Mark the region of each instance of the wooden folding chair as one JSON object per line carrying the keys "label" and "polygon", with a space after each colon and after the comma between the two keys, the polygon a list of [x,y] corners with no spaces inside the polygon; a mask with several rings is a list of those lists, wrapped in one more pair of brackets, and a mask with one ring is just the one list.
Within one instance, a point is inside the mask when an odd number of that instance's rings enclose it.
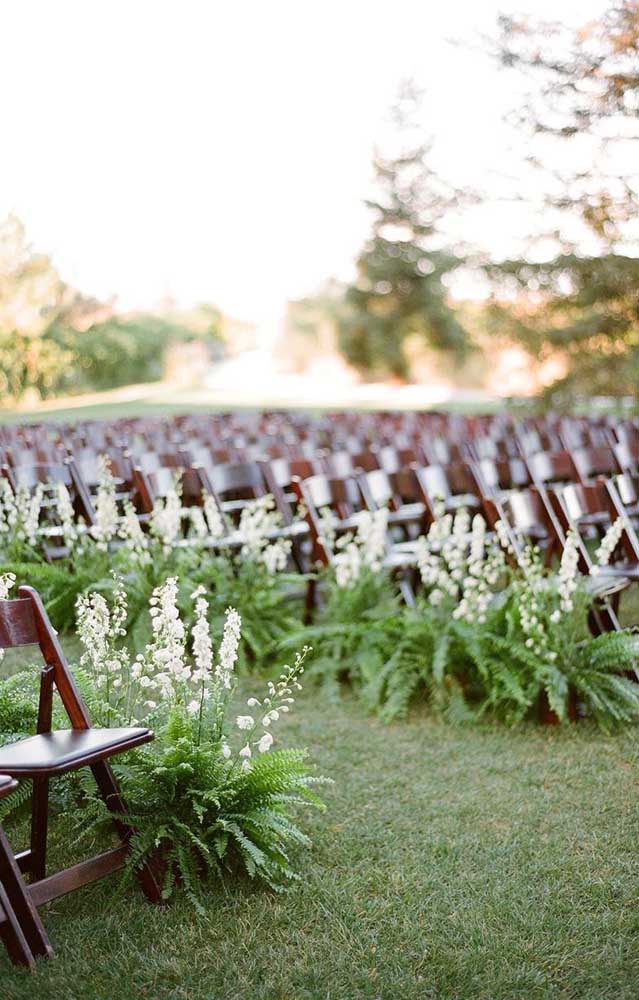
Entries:
{"label": "wooden folding chair", "polygon": [[[0,939],[4,944],[12,962],[17,965],[23,965],[33,969],[35,965],[35,957],[28,940],[35,933],[37,938],[41,924],[36,910],[24,889],[21,874],[3,830],[0,825]],[[0,800],[12,792],[17,786],[18,782],[7,775],[0,775]],[[50,946],[46,954],[52,954]]]}
{"label": "wooden folding chair", "polygon": [[[151,741],[155,735],[147,727],[105,728],[93,727],[39,595],[32,587],[21,586],[16,599],[0,601],[0,649],[31,645],[39,646],[45,666],[41,672],[37,735],[0,747],[0,773],[33,782],[30,848],[8,859],[0,856],[0,876],[7,892],[14,893],[11,901],[33,955],[51,955],[51,947],[36,908],[47,902],[115,871],[123,866],[133,831],[124,818],[126,810],[115,778],[107,761],[110,757]],[[52,875],[46,876],[49,782],[51,778],[85,766],[90,768],[122,842],[118,847]],[[145,863],[137,873],[141,886],[148,899],[160,904],[161,892],[151,867]],[[54,688],[58,693],[73,728],[51,731]],[[29,886],[16,873],[29,874]],[[6,851],[8,846],[4,838],[0,843]]]}

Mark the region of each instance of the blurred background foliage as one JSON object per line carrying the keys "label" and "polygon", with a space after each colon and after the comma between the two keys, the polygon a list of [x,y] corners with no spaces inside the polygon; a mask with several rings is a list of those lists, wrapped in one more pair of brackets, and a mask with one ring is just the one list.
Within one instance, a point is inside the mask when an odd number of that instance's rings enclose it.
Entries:
{"label": "blurred background foliage", "polygon": [[65,283],[48,256],[32,252],[22,221],[10,215],[0,226],[0,395],[5,405],[30,397],[45,399],[52,396],[112,388],[133,383],[153,381],[162,379],[167,351],[173,345],[201,342],[208,355],[214,356],[222,344],[223,316],[214,306],[204,305],[185,312],[165,307],[163,315],[143,314],[116,314],[113,305],[85,296]]}
{"label": "blurred background foliage", "polygon": [[[350,283],[327,279],[316,294],[290,303],[280,350],[292,369],[308,366],[309,357],[340,356],[363,380],[425,380],[431,372],[445,371],[462,384],[487,378],[499,353],[514,347],[547,372],[539,381],[542,400],[553,406],[570,405],[576,395],[636,395],[639,363],[639,0],[610,0],[602,16],[574,28],[529,18],[500,17],[492,37],[481,41],[487,56],[504,72],[526,80],[529,97],[512,111],[513,121],[527,138],[528,168],[538,174],[539,231],[530,234],[522,259],[491,260],[482,247],[467,247],[447,236],[449,216],[482,201],[482,192],[458,191],[432,167],[432,146],[419,123],[421,95],[411,82],[404,84],[391,111],[394,139],[374,156],[375,195],[365,201],[370,213],[370,231],[356,257],[356,275]],[[162,379],[168,355],[182,345],[198,343],[202,365],[221,357],[229,344],[238,344],[243,331],[229,328],[219,310],[207,304],[185,312],[168,305],[152,315],[116,313],[113,303],[99,302],[66,285],[48,256],[33,252],[21,221],[12,216],[0,225],[0,397],[6,406],[31,395],[38,398]],[[466,270],[483,281],[484,298],[467,302],[450,295],[456,276]]]}

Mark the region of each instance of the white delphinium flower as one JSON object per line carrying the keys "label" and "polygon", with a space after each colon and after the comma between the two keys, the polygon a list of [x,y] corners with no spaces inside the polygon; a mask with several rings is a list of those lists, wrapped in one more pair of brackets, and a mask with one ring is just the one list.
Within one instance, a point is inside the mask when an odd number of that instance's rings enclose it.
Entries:
{"label": "white delphinium flower", "polygon": [[[9,573],[0,574],[0,600],[5,600],[9,599],[9,595],[11,590],[15,584],[16,578],[15,574],[8,572]],[[0,648],[0,662],[2,661],[5,651]]]}
{"label": "white delphinium flower", "polygon": [[257,743],[258,752],[262,753],[267,752],[273,744],[274,739],[271,733],[264,733]]}
{"label": "white delphinium flower", "polygon": [[333,561],[337,586],[341,588],[353,586],[366,568],[375,573],[381,569],[386,548],[388,511],[385,507],[373,512],[367,511],[361,512],[355,535],[347,534],[340,537],[335,544],[336,551]]}
{"label": "white delphinium flower", "polygon": [[208,527],[205,518],[204,514],[201,508],[197,506],[187,508],[193,536],[200,541],[204,541],[209,535]]}
{"label": "white delphinium flower", "polygon": [[[191,631],[193,657],[195,668],[192,672],[191,677],[192,682],[199,685],[199,699],[189,703],[188,708],[189,714],[201,716],[204,704],[210,697],[210,684],[212,679],[213,657],[213,651],[208,618],[208,611],[209,605],[204,596],[204,587],[199,587],[191,596],[195,601],[195,622]],[[193,708],[194,703],[197,707],[194,712]]]}
{"label": "white delphinium flower", "polygon": [[235,609],[229,607],[226,612],[222,639],[218,653],[218,661],[215,668],[215,677],[223,689],[230,690],[235,666],[238,656],[239,645],[241,637],[241,617]]}
{"label": "white delphinium flower", "polygon": [[19,489],[17,499],[20,504],[19,511],[22,517],[22,525],[25,538],[30,545],[35,546],[37,542],[39,531],[40,516],[44,489],[43,484],[38,483],[32,495],[23,500],[21,496],[21,492]]}
{"label": "white delphinium flower", "polygon": [[102,594],[95,593],[88,596],[81,596],[77,603],[77,633],[84,650],[80,659],[81,666],[89,671],[97,690],[103,692],[108,711],[121,707],[124,701],[129,712],[133,709],[129,657],[126,648],[119,648],[120,641],[126,634],[125,627],[128,613],[126,594],[122,581],[116,578],[113,603],[111,609]]}
{"label": "white delphinium flower", "polygon": [[355,584],[359,578],[363,567],[363,563],[361,549],[352,535],[348,534],[341,537],[336,543],[337,550],[333,561],[337,586],[341,588],[349,587]]}
{"label": "white delphinium flower", "polygon": [[257,737],[257,730],[261,727],[266,730],[283,715],[288,714],[295,701],[294,693],[301,690],[300,678],[304,671],[304,661],[312,649],[306,646],[295,657],[293,664],[285,666],[276,683],[267,681],[267,694],[261,699],[250,698],[248,702],[249,706],[261,709],[261,719],[256,719],[252,716],[238,716],[236,722],[238,729],[249,732],[245,743],[238,756],[246,762],[252,755],[252,746],[260,753],[267,752],[273,744],[274,740],[271,732],[265,730]]}
{"label": "white delphinium flower", "polygon": [[361,549],[362,561],[365,566],[374,571],[378,571],[382,565],[386,547],[388,520],[388,509],[384,507],[372,512],[367,510],[362,511],[359,518],[356,537]]}
{"label": "white delphinium flower", "polygon": [[149,602],[153,639],[147,644],[142,660],[153,686],[158,687],[164,699],[172,701],[185,701],[185,686],[191,681],[191,669],[186,660],[186,632],[177,607],[177,579],[171,576],[160,586],[155,588]]}
{"label": "white delphinium flower", "polygon": [[502,520],[498,520],[495,524],[495,531],[498,539],[503,549],[511,555],[515,554],[507,527]]}
{"label": "white delphinium flower", "polygon": [[9,596],[10,591],[16,583],[16,575],[8,571],[7,573],[0,574],[0,600],[7,600]]}
{"label": "white delphinium flower", "polygon": [[78,538],[79,533],[75,518],[75,514],[70,494],[65,484],[61,482],[56,485],[56,501],[57,511],[62,527],[62,534],[66,545],[72,550]]}
{"label": "white delphinium flower", "polygon": [[335,517],[330,507],[326,506],[319,509],[318,514],[319,525],[318,540],[327,552],[332,553],[335,547],[336,538],[335,521]]}
{"label": "white delphinium flower", "polygon": [[174,547],[181,535],[183,511],[178,477],[176,476],[173,487],[169,489],[165,497],[156,500],[150,518],[150,531],[161,543],[167,554]]}
{"label": "white delphinium flower", "polygon": [[559,569],[558,576],[559,583],[558,587],[560,599],[560,607],[562,611],[569,612],[573,610],[573,602],[572,597],[577,587],[580,540],[578,533],[574,529],[570,529],[567,534]]}
{"label": "white delphinium flower", "polygon": [[13,524],[15,523],[15,497],[9,481],[4,476],[0,476],[0,534],[9,533]]}
{"label": "white delphinium flower", "polygon": [[98,457],[99,479],[95,503],[95,524],[91,526],[90,533],[101,550],[106,551],[111,540],[115,538],[118,532],[119,524],[115,481],[111,471],[108,456],[103,455]]}
{"label": "white delphinium flower", "polygon": [[255,721],[253,717],[249,715],[241,715],[236,717],[236,724],[239,730],[249,730],[253,728],[255,724]]}
{"label": "white delphinium flower", "polygon": [[223,516],[215,499],[212,495],[205,492],[203,496],[203,510],[204,516],[208,529],[209,536],[213,539],[217,539],[223,537],[227,531]]}
{"label": "white delphinium flower", "polygon": [[148,565],[151,561],[152,557],[149,551],[149,539],[142,529],[136,512],[130,500],[125,500],[124,505],[124,513],[118,529],[118,536],[124,543],[134,562],[143,565]]}
{"label": "white delphinium flower", "polygon": [[613,554],[622,536],[626,526],[626,522],[624,517],[619,517],[608,527],[600,544],[595,553],[595,562],[590,568],[590,575],[594,576],[598,574],[600,570],[609,564]]}
{"label": "white delphinium flower", "polygon": [[269,574],[273,575],[286,569],[292,545],[291,540],[282,538],[274,541],[263,549],[260,557]]}
{"label": "white delphinium flower", "polygon": [[271,574],[285,569],[291,548],[291,540],[280,538],[271,542],[272,535],[281,527],[282,521],[280,513],[275,508],[274,498],[269,494],[249,502],[242,510],[238,530],[243,541],[241,555],[247,559],[262,563]]}

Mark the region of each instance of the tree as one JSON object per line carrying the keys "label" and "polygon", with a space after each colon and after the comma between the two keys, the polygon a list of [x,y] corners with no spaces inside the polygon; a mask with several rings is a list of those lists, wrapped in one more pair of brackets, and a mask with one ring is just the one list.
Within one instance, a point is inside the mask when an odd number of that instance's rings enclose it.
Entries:
{"label": "tree", "polygon": [[444,218],[457,199],[456,193],[440,181],[427,162],[430,145],[415,141],[420,96],[411,83],[402,87],[398,101],[392,110],[392,118],[400,148],[394,155],[385,156],[378,152],[373,161],[379,192],[379,199],[365,202],[373,213],[372,232],[357,259],[357,279],[346,290],[343,307],[338,318],[339,345],[348,361],[367,374],[392,374],[407,378],[409,369],[404,347],[408,337],[417,333],[431,346],[463,355],[469,346],[467,336],[448,300],[445,278],[464,262],[450,250],[445,249],[440,230]]}
{"label": "tree", "polygon": [[496,307],[495,311],[524,344],[538,354],[561,348],[569,364],[568,375],[548,389],[554,403],[572,399],[574,392],[616,394],[635,392],[639,367],[639,263],[636,239],[639,195],[639,0],[615,0],[600,18],[574,29],[518,18],[500,17],[497,50],[502,65],[526,73],[533,84],[529,99],[516,119],[531,141],[530,161],[545,177],[545,210],[558,252],[551,260],[510,260],[487,269],[500,286],[509,285],[526,299],[526,309],[515,311]]}

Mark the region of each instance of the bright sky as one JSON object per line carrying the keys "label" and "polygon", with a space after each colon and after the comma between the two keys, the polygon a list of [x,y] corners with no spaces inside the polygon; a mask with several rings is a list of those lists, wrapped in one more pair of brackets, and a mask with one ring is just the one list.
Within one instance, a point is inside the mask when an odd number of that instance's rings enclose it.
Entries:
{"label": "bright sky", "polygon": [[[443,175],[458,183],[501,190],[500,172],[516,178],[523,145],[501,120],[517,100],[514,77],[501,74],[482,54],[449,43],[492,31],[498,11],[528,11],[537,15],[579,21],[602,10],[602,0],[324,0],[108,0],[21,0],[0,6],[0,77],[3,147],[0,151],[0,217],[13,210],[22,218],[36,247],[52,254],[65,279],[87,293],[117,298],[124,307],[151,305],[169,291],[182,304],[211,300],[236,316],[266,323],[280,315],[287,299],[310,293],[328,276],[348,277],[369,222],[362,200],[370,190],[372,145],[384,137],[386,111],[402,78],[412,74],[427,91],[425,122],[436,141],[437,164]],[[535,224],[527,209],[489,206],[463,222],[463,235],[504,254]]]}

